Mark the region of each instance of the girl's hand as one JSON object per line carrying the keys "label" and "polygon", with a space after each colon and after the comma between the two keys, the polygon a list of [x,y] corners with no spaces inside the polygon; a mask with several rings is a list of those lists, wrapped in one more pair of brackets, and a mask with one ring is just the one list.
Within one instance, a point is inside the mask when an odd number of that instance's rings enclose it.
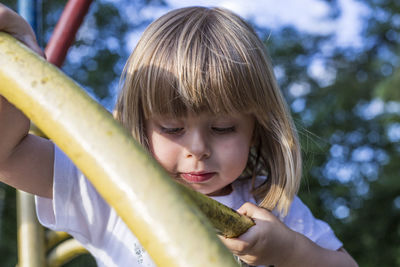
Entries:
{"label": "girl's hand", "polygon": [[22,42],[38,54],[44,57],[44,53],[37,43],[37,41],[34,32],[28,23],[20,16],[12,10],[0,3],[0,31],[6,32],[10,34]]}
{"label": "girl's hand", "polygon": [[243,261],[250,265],[266,265],[273,264],[277,266],[284,265],[288,258],[294,248],[296,234],[286,226],[270,212],[251,203],[245,203],[237,212],[252,218],[255,222],[255,225],[246,232],[237,238],[230,238],[220,237],[221,241],[230,249],[232,253],[236,255]]}

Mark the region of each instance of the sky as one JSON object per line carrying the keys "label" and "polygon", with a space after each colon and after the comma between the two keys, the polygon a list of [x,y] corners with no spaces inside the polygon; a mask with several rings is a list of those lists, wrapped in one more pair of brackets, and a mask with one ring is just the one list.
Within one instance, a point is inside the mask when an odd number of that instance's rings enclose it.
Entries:
{"label": "sky", "polygon": [[[361,17],[369,14],[368,8],[358,1],[354,0],[338,0],[338,6],[340,11],[340,15],[336,20],[329,19],[329,15],[332,10],[329,4],[321,0],[286,0],[282,1],[270,0],[218,0],[166,0],[167,7],[151,6],[142,10],[141,15],[151,20],[155,19],[172,9],[188,6],[198,5],[203,6],[217,6],[226,8],[234,12],[258,25],[273,29],[288,25],[294,26],[300,30],[311,33],[334,33],[336,37],[336,45],[344,47],[358,47],[362,46],[362,40],[360,34],[362,30],[362,26]],[[134,46],[140,36],[141,32],[136,32],[131,35],[130,42],[130,46]]]}

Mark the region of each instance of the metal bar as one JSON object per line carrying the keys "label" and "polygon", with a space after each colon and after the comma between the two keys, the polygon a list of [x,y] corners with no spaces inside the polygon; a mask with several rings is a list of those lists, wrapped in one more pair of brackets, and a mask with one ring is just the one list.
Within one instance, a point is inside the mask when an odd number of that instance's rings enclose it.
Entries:
{"label": "metal bar", "polygon": [[39,46],[43,45],[42,44],[42,35],[43,37],[42,30],[42,1],[40,0],[18,0],[18,4],[17,9],[18,13],[30,24],[34,31],[36,35]]}
{"label": "metal bar", "polygon": [[[18,267],[41,267],[45,266],[44,253],[44,240],[43,229],[37,220],[33,195],[17,190],[17,218],[18,238]],[[41,1],[35,0],[18,0],[18,11],[21,16],[25,18],[32,27],[38,37],[42,36],[41,29]]]}
{"label": "metal bar", "polygon": [[46,249],[49,251],[59,243],[68,239],[72,237],[68,234],[68,233],[60,231],[52,231],[50,230],[46,232]]}
{"label": "metal bar", "polygon": [[39,223],[37,220],[35,211],[34,196],[28,193],[17,190],[17,213],[18,235],[18,267],[41,267],[45,266],[44,239],[43,227]]}
{"label": "metal bar", "polygon": [[46,47],[45,52],[47,60],[53,64],[59,67],[63,64],[65,58],[68,50],[75,38],[76,33],[89,9],[92,0],[69,0],[65,7],[63,12]]}
{"label": "metal bar", "polygon": [[58,267],[83,254],[84,254],[88,253],[86,249],[77,241],[74,239],[69,239],[64,241],[55,247],[49,254],[47,258],[47,266],[50,267]]}

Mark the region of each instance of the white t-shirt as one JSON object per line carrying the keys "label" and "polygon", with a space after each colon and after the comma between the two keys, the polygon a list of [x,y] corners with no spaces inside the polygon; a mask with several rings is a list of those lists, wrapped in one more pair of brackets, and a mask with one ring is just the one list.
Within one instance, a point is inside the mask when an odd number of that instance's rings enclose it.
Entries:
{"label": "white t-shirt", "polygon": [[[98,266],[115,267],[133,266],[144,267],[155,266],[147,253],[142,247],[138,241],[112,207],[107,204],[92,185],[61,150],[55,145],[53,199],[36,197],[36,207],[39,220],[44,226],[54,230],[68,232],[92,253],[97,262]],[[343,245],[336,237],[331,229],[325,222],[315,219],[308,208],[296,197],[293,202],[288,214],[282,221],[290,228],[301,233],[321,246],[335,251]],[[238,209],[246,201],[255,203],[254,199],[249,193],[250,184],[243,181],[233,182],[233,190],[231,194],[212,198],[234,209]]]}

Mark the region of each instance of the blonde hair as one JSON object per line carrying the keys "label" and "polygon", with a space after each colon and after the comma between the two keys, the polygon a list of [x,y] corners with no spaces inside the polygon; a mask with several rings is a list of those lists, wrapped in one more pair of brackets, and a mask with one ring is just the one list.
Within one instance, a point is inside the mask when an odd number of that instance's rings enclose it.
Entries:
{"label": "blonde hair", "polygon": [[[153,115],[168,114],[175,116],[184,116],[188,111],[196,113],[206,111],[216,114],[221,113],[243,112],[253,114],[256,120],[254,135],[254,146],[251,151],[245,173],[253,178],[253,195],[259,200],[260,206],[271,210],[275,208],[283,215],[287,214],[291,202],[299,187],[301,172],[301,157],[297,135],[289,112],[277,84],[263,44],[249,25],[242,19],[228,10],[217,8],[189,7],[172,11],[153,22],[146,30],[127,62],[122,78],[123,86],[116,105],[116,117],[132,134],[141,144],[148,148],[147,138],[145,134],[145,120]],[[266,182],[259,187],[254,186],[255,176],[268,174]]]}

